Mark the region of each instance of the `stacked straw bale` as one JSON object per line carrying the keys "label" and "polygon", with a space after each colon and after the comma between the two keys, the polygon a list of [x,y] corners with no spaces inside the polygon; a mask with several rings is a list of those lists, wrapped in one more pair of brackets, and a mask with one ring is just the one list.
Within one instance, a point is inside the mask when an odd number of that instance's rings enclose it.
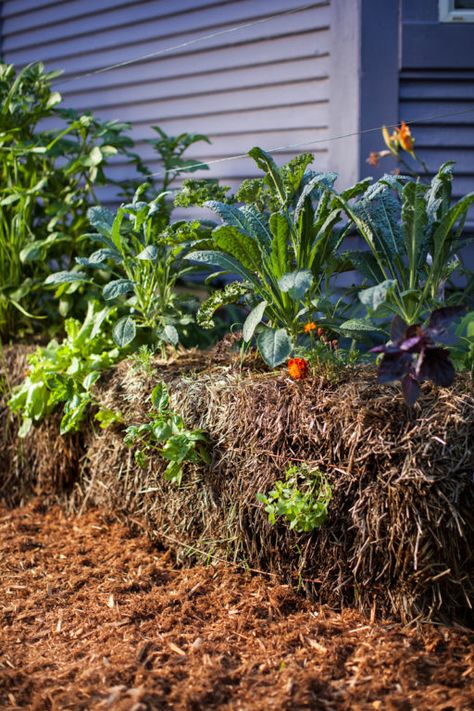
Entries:
{"label": "stacked straw bale", "polygon": [[[406,407],[397,387],[377,386],[372,369],[347,370],[336,382],[321,376],[294,383],[283,373],[269,374],[231,364],[205,366],[190,354],[172,365],[157,364],[153,374],[136,372],[128,361],[120,364],[102,382],[98,390],[100,405],[121,411],[127,424],[146,421],[149,393],[159,378],[168,381],[174,407],[190,426],[208,431],[211,467],[188,465],[181,488],[163,481],[164,463],[156,456],[143,470],[136,465],[132,451],[124,446],[121,426],[104,430],[89,427],[87,433],[59,444],[52,423],[41,427],[26,441],[27,457],[9,478],[7,461],[0,461],[0,494],[15,482],[17,501],[22,474],[29,488],[70,488],[71,478],[77,479],[66,500],[75,511],[93,504],[145,526],[151,536],[173,550],[180,560],[224,558],[280,574],[312,596],[336,607],[352,604],[367,612],[390,614],[404,621],[439,618],[473,623],[474,594],[474,390],[468,378],[458,377],[454,388],[446,390],[425,386],[418,404],[411,410]],[[312,534],[291,533],[282,521],[272,528],[255,494],[268,491],[290,464],[301,462],[325,472],[334,490],[329,519],[322,529]],[[52,475],[48,477],[39,457],[45,456]]]}

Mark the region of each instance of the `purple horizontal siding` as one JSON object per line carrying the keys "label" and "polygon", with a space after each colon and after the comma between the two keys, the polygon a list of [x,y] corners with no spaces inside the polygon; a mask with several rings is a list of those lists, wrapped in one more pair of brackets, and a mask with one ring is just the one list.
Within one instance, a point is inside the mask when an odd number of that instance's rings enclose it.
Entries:
{"label": "purple horizontal siding", "polygon": [[[98,117],[131,121],[138,150],[153,170],[160,170],[156,155],[144,141],[154,135],[150,125],[159,124],[171,135],[185,131],[210,134],[214,142],[212,146],[196,145],[189,154],[197,160],[216,160],[246,151],[256,144],[266,148],[327,138],[329,118],[330,28],[331,9],[328,1],[315,2],[309,9],[222,34],[223,30],[265,19],[276,13],[295,9],[298,5],[290,0],[176,0],[172,3],[161,0],[108,0],[57,2],[42,0],[5,0],[2,4],[4,60],[20,66],[36,60],[43,61],[48,69],[62,68],[65,72],[56,84],[64,98],[64,105],[81,110],[92,110]],[[207,174],[235,184],[238,179],[258,174],[251,160],[245,159],[215,164]],[[213,34],[205,40],[107,72],[76,79],[79,75]],[[318,168],[326,169],[328,160],[327,146],[316,144]],[[127,178],[125,166],[118,161],[113,171],[115,178]],[[287,160],[300,151],[292,149],[276,157],[278,161]]]}

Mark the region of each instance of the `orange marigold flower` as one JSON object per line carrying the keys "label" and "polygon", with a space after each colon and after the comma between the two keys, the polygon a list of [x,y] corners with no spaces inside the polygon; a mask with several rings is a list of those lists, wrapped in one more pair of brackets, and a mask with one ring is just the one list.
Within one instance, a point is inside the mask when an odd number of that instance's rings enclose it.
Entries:
{"label": "orange marigold flower", "polygon": [[291,358],[288,362],[288,370],[290,377],[294,380],[300,380],[305,378],[308,374],[308,362],[303,358]]}
{"label": "orange marigold flower", "polygon": [[316,330],[317,327],[315,323],[313,322],[308,322],[304,327],[304,332],[308,334],[309,333],[312,331]]}
{"label": "orange marigold flower", "polygon": [[410,127],[403,120],[399,129],[398,130],[398,140],[402,148],[409,153],[413,153],[414,145],[414,139],[411,133]]}

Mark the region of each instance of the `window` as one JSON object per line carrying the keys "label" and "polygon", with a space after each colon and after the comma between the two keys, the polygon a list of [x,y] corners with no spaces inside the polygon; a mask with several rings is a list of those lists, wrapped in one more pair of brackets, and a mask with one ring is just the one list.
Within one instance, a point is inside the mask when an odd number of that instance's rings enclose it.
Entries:
{"label": "window", "polygon": [[439,17],[441,22],[474,22],[474,0],[439,0]]}

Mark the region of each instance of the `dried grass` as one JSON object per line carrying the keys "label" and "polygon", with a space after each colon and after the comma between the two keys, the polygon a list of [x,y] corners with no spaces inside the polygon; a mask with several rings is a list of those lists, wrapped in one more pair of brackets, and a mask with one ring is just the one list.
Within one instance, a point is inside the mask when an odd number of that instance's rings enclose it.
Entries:
{"label": "dried grass", "polygon": [[[296,384],[282,374],[274,375],[239,369],[234,365],[202,364],[197,353],[168,366],[157,363],[153,376],[134,372],[130,363],[122,362],[99,388],[101,404],[122,411],[127,422],[145,421],[149,393],[157,379],[168,380],[174,405],[189,425],[206,429],[213,461],[210,468],[188,466],[180,489],[162,480],[163,463],[155,457],[144,471],[134,463],[133,452],[124,447],[120,428],[90,433],[80,452],[72,450],[73,472],[84,454],[86,464],[67,502],[72,509],[82,510],[93,503],[126,518],[144,522],[151,537],[162,541],[175,552],[179,560],[205,560],[216,556],[277,573],[311,595],[337,608],[350,604],[374,615],[391,614],[403,621],[440,618],[472,623],[474,595],[474,450],[474,392],[470,380],[459,376],[455,389],[440,390],[426,386],[414,410],[407,409],[397,387],[378,386],[370,370],[347,371],[337,384],[319,376]],[[321,530],[309,536],[289,532],[283,523],[271,528],[255,493],[268,491],[276,479],[282,477],[288,464],[301,461],[326,473],[334,489],[329,520]]]}

